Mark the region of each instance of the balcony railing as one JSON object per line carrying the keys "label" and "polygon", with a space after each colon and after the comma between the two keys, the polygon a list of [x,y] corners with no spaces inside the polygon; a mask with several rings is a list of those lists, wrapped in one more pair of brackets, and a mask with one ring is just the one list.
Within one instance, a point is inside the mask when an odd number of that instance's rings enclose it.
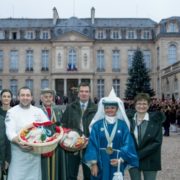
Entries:
{"label": "balcony railing", "polygon": [[24,70],[27,72],[33,72],[33,67],[28,67]]}
{"label": "balcony railing", "polygon": [[42,66],[41,71],[49,71],[49,68],[47,67],[43,67]]}
{"label": "balcony railing", "polygon": [[77,69],[76,65],[72,64],[68,64],[67,71],[77,71]]}
{"label": "balcony railing", "polygon": [[97,68],[96,71],[99,72],[105,72],[105,69],[103,68]]}

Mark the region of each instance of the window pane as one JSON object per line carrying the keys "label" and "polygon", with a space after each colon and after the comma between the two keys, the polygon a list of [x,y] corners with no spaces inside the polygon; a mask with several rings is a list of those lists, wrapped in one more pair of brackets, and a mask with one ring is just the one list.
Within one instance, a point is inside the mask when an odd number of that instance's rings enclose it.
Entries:
{"label": "window pane", "polygon": [[133,50],[129,50],[128,53],[128,69],[132,67],[133,58],[134,54],[135,51]]}
{"label": "window pane", "polygon": [[104,51],[102,50],[98,50],[97,53],[97,71],[105,71],[105,64],[104,55]]}
{"label": "window pane", "polygon": [[42,68],[48,69],[49,67],[49,50],[42,50]]}
{"label": "window pane", "polygon": [[75,49],[71,49],[70,51],[69,49],[68,62],[68,70],[76,70],[77,66],[77,58]]}
{"label": "window pane", "polygon": [[133,31],[128,31],[127,34],[127,38],[130,39],[135,39],[135,32]]}
{"label": "window pane", "polygon": [[26,53],[26,70],[32,70],[33,68],[33,51],[31,50],[27,50]]}
{"label": "window pane", "polygon": [[18,51],[16,50],[12,50],[10,53],[10,70],[17,71],[18,69]]}
{"label": "window pane", "polygon": [[3,69],[3,52],[4,51],[0,50],[0,71],[4,70]]}
{"label": "window pane", "polygon": [[33,80],[31,79],[27,79],[26,82],[26,86],[30,88],[32,92],[33,90]]}
{"label": "window pane", "polygon": [[0,80],[0,92],[2,89],[2,80]]}
{"label": "window pane", "polygon": [[42,34],[42,39],[48,39],[49,37],[48,31],[43,31]]}
{"label": "window pane", "polygon": [[168,51],[168,61],[169,65],[170,65],[176,62],[176,57],[177,59],[176,54],[176,46],[174,45],[170,45]]}
{"label": "window pane", "polygon": [[97,94],[99,100],[101,98],[104,97],[104,79],[98,79],[97,82]]}
{"label": "window pane", "polygon": [[17,80],[13,79],[11,80],[10,81],[10,89],[15,97],[17,96],[18,87],[17,84]]}
{"label": "window pane", "polygon": [[97,33],[97,39],[104,39],[104,34],[103,30],[98,30]]}
{"label": "window pane", "polygon": [[169,32],[176,32],[176,24],[174,23],[170,23],[169,28]]}
{"label": "window pane", "polygon": [[159,69],[160,63],[160,48],[158,46],[157,51],[157,66]]}
{"label": "window pane", "polygon": [[119,50],[113,50],[112,57],[112,70],[115,71],[120,71],[120,54]]}
{"label": "window pane", "polygon": [[44,79],[42,80],[41,81],[41,89],[48,88],[49,86],[49,80],[45,79]]}
{"label": "window pane", "polygon": [[150,39],[151,36],[150,31],[143,31],[143,39]]}
{"label": "window pane", "polygon": [[113,79],[113,87],[117,96],[120,97],[120,80],[118,79]]}
{"label": "window pane", "polygon": [[151,68],[151,52],[149,51],[144,51],[143,53],[144,57],[144,61],[146,66],[146,68],[150,70]]}

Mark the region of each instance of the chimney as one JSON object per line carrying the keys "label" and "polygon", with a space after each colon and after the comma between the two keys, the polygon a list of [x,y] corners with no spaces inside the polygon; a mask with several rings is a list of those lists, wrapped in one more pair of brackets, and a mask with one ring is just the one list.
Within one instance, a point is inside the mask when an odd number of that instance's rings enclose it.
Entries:
{"label": "chimney", "polygon": [[56,7],[54,7],[53,10],[53,25],[56,25],[57,21],[59,18],[59,17]]}
{"label": "chimney", "polygon": [[95,18],[95,8],[93,6],[91,9],[91,23],[94,24]]}

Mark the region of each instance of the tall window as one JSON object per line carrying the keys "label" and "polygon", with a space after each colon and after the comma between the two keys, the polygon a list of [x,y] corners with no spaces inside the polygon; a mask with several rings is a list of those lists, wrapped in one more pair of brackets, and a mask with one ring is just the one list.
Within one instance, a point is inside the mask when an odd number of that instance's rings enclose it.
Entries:
{"label": "tall window", "polygon": [[157,78],[157,95],[160,95],[160,80],[161,79]]}
{"label": "tall window", "polygon": [[42,79],[41,82],[41,89],[48,88],[49,86],[49,80],[47,79]]}
{"label": "tall window", "polygon": [[71,49],[69,50],[68,61],[68,70],[77,70],[77,57],[75,49]]}
{"label": "tall window", "polygon": [[26,53],[26,71],[33,71],[33,50],[27,50]]}
{"label": "tall window", "polygon": [[170,23],[169,26],[169,32],[177,32],[176,23]]}
{"label": "tall window", "polygon": [[157,68],[161,67],[160,66],[160,49],[161,48],[157,47]]}
{"label": "tall window", "polygon": [[11,81],[10,79],[10,90],[11,90],[13,95],[16,96],[17,96],[18,87],[17,82],[17,80],[16,79],[12,79]]}
{"label": "tall window", "polygon": [[127,30],[127,38],[130,39],[135,39],[135,32],[133,30],[129,30],[128,32]]}
{"label": "tall window", "polygon": [[10,71],[18,71],[18,59],[19,59],[18,55],[18,51],[16,50],[11,50],[10,55]]}
{"label": "tall window", "polygon": [[150,70],[151,68],[151,52],[149,51],[144,51],[143,53],[145,65],[146,65],[146,68]]}
{"label": "tall window", "polygon": [[118,50],[113,50],[112,55],[112,71],[120,71],[120,51]]}
{"label": "tall window", "polygon": [[132,65],[134,54],[135,51],[133,50],[128,50],[128,69],[132,67]]}
{"label": "tall window", "polygon": [[33,90],[33,80],[31,79],[27,79],[26,82],[26,86],[31,89],[32,92]]}
{"label": "tall window", "polygon": [[26,38],[29,39],[33,39],[34,37],[34,32],[32,31],[27,31],[26,34]]}
{"label": "tall window", "polygon": [[113,87],[117,96],[120,97],[120,80],[118,79],[113,79]]}
{"label": "tall window", "polygon": [[0,78],[0,91],[3,89],[2,84],[2,80]]}
{"label": "tall window", "polygon": [[4,51],[0,50],[0,71],[3,71],[3,52]]}
{"label": "tall window", "polygon": [[178,79],[176,77],[174,80],[174,90],[175,92],[179,92],[179,90]]}
{"label": "tall window", "polygon": [[98,79],[97,82],[97,94],[99,100],[101,98],[104,97],[104,79]]}
{"label": "tall window", "polygon": [[144,31],[143,34],[143,39],[150,39],[151,36],[149,35],[151,35],[150,32],[151,31]]}
{"label": "tall window", "polygon": [[117,30],[113,30],[111,33],[111,38],[114,39],[120,39],[120,32]]}
{"label": "tall window", "polygon": [[104,31],[102,30],[98,30],[96,34],[97,39],[104,39],[105,38],[104,33]]}
{"label": "tall window", "polygon": [[42,50],[42,55],[41,60],[42,66],[42,70],[46,71],[49,70],[49,50]]}
{"label": "tall window", "polygon": [[0,31],[0,39],[5,39],[5,32],[4,31]]}
{"label": "tall window", "polygon": [[168,79],[166,82],[166,91],[169,92],[170,90],[170,84]]}
{"label": "tall window", "polygon": [[61,53],[58,53],[58,58],[57,56],[58,64],[60,67],[62,63],[62,60]]}
{"label": "tall window", "polygon": [[170,65],[176,62],[177,58],[177,50],[175,45],[170,45],[168,49],[168,61],[169,65]]}
{"label": "tall window", "polygon": [[104,54],[104,50],[98,50],[97,53],[97,71],[102,71],[100,72],[105,71],[105,61]]}
{"label": "tall window", "polygon": [[49,35],[48,31],[43,31],[42,34],[42,39],[45,39],[43,40],[48,39],[49,39]]}

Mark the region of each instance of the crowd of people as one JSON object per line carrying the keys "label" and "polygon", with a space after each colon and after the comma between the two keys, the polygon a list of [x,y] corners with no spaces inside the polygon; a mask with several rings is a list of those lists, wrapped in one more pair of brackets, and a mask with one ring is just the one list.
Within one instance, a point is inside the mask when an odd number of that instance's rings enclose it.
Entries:
{"label": "crowd of people", "polygon": [[[124,174],[125,169],[129,169],[131,180],[141,180],[142,176],[144,180],[156,180],[157,173],[161,168],[161,148],[163,136],[162,127],[164,127],[164,136],[170,136],[170,125],[180,125],[180,102],[173,102],[169,100],[163,100],[151,99],[147,93],[140,93],[135,97],[133,101],[122,100],[116,96],[113,87],[108,97],[104,97],[99,100],[96,97],[93,102],[90,97],[90,87],[88,83],[82,82],[79,86],[77,100],[68,104],[68,97],[63,97],[66,104],[65,112],[60,108],[61,101],[56,95],[54,90],[46,88],[41,91],[40,102],[40,107],[34,106],[32,91],[27,87],[23,87],[19,89],[17,102],[12,105],[12,92],[8,89],[2,89],[1,94],[0,121],[0,180],[6,176],[8,180],[77,180],[80,164],[82,168],[84,180],[92,179],[96,180],[110,180],[114,179],[121,180]],[[56,125],[71,129],[75,131],[80,135],[84,135],[88,140],[85,144],[76,151],[73,152],[63,149],[60,145],[52,152],[41,155],[32,153],[32,147],[24,144],[19,140],[18,135],[19,131],[30,123],[35,122],[44,122],[50,121]]]}

